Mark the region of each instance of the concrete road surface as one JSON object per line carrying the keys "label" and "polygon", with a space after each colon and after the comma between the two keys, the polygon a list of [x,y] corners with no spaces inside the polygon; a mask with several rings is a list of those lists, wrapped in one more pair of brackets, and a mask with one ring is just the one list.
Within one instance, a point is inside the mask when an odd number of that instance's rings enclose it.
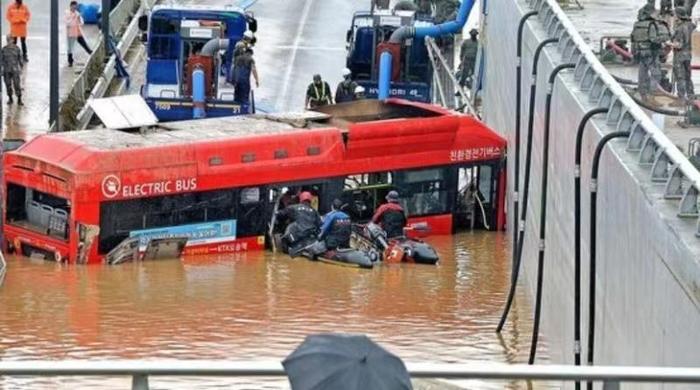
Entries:
{"label": "concrete road surface", "polygon": [[[49,61],[50,1],[44,0],[24,0],[31,13],[27,42],[29,62],[25,66],[22,75],[24,107],[6,104],[7,98],[4,84],[2,97],[3,111],[3,138],[25,138],[29,136],[42,133],[48,131],[49,105]],[[60,57],[59,62],[61,69],[60,75],[61,97],[70,88],[74,79],[87,58],[87,54],[77,44],[74,54],[76,62],[73,68],[68,68],[67,63],[66,39],[65,28],[62,22],[64,12],[68,7],[70,0],[59,0],[59,28],[60,44],[59,49]],[[96,26],[85,25],[83,30],[89,45],[93,47],[99,39],[99,32]],[[10,29],[5,18],[8,5],[15,0],[0,0],[0,5],[2,9],[2,35],[5,36]]]}
{"label": "concrete road surface", "polygon": [[[260,0],[250,8],[258,20],[257,43],[255,49],[255,56],[261,83],[260,88],[255,91],[256,102],[262,107],[279,111],[297,111],[303,109],[306,89],[314,73],[320,73],[333,89],[341,79],[341,72],[345,65],[345,37],[355,11],[369,9],[370,0]],[[230,1],[213,0],[181,0],[176,3],[199,5],[230,4]]]}

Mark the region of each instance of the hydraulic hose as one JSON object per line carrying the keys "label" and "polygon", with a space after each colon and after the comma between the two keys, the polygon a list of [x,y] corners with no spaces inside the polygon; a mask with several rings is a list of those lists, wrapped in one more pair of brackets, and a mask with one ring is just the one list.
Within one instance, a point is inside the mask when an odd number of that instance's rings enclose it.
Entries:
{"label": "hydraulic hose", "polygon": [[534,364],[537,350],[541,312],[545,251],[548,183],[549,140],[550,130],[551,108],[552,96],[557,75],[563,70],[575,68],[576,65],[572,63],[558,65],[551,71],[548,81],[548,88],[545,103],[545,124],[543,138],[543,152],[542,167],[541,190],[540,215],[539,250],[538,257],[537,280],[535,308],[531,346],[528,364]]}
{"label": "hydraulic hose", "polygon": [[[609,108],[596,108],[587,112],[582,118],[579,123],[576,136],[575,157],[574,184],[574,223],[575,227],[574,240],[574,300],[574,362],[576,366],[581,366],[581,167],[583,136],[587,125],[590,119],[595,115],[601,114],[609,112]],[[580,390],[580,381],[576,381],[576,390]]]}
{"label": "hydraulic hose", "polygon": [[[629,137],[630,131],[617,131],[606,135],[601,139],[596,148],[592,165],[591,178],[590,203],[590,242],[589,289],[589,312],[588,335],[588,365],[592,367],[594,355],[595,319],[596,270],[596,257],[597,215],[597,197],[599,166],[601,156],[606,143],[615,138]],[[586,386],[588,390],[593,390],[593,382],[589,381]]]}
{"label": "hydraulic hose", "polygon": [[628,93],[629,96],[640,106],[651,111],[661,114],[671,116],[686,116],[686,113],[681,111],[672,110],[656,107],[653,106],[642,101],[632,94]]}
{"label": "hydraulic hose", "polygon": [[534,53],[532,72],[532,77],[530,91],[527,142],[525,162],[525,171],[521,217],[518,223],[518,244],[515,250],[517,250],[516,257],[511,278],[511,284],[505,307],[499,323],[495,332],[500,332],[505,324],[509,312],[512,305],[519,276],[520,266],[524,244],[525,224],[527,213],[527,206],[529,191],[529,183],[531,163],[532,145],[535,101],[536,95],[537,74],[539,58],[542,51],[546,45],[557,42],[558,38],[550,38],[541,42],[537,47]]}
{"label": "hydraulic hose", "polygon": [[521,106],[522,84],[522,37],[525,24],[530,17],[538,14],[538,11],[530,11],[521,18],[518,26],[516,56],[516,91],[515,124],[515,141],[514,149],[515,153],[514,170],[513,214],[513,242],[512,265],[511,276],[515,274],[516,252],[518,235],[519,205],[520,159],[521,131]]}

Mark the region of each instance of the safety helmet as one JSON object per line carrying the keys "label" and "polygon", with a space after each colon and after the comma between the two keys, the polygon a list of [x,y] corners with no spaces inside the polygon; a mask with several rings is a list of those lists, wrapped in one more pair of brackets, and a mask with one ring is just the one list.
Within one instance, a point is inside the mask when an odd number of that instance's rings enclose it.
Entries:
{"label": "safety helmet", "polygon": [[309,201],[309,202],[313,199],[313,195],[309,192],[307,191],[305,191],[301,193],[299,197],[300,202]]}
{"label": "safety helmet", "polygon": [[365,93],[365,88],[361,86],[358,85],[355,89],[354,92],[356,94],[361,94]]}
{"label": "safety helmet", "polygon": [[342,76],[345,77],[351,76],[352,74],[351,70],[347,68],[344,68],[342,71]]}
{"label": "safety helmet", "polygon": [[471,29],[469,33],[470,35],[474,36],[479,34],[478,30],[476,29]]}
{"label": "safety helmet", "polygon": [[313,80],[317,82],[320,82],[322,79],[320,75],[321,74],[314,74],[313,76]]}
{"label": "safety helmet", "polygon": [[253,32],[249,30],[246,30],[243,35],[243,37],[247,39],[252,40],[254,36]]}
{"label": "safety helmet", "polygon": [[392,190],[386,195],[385,199],[390,202],[398,202],[399,198],[399,195],[397,191],[393,190]]}

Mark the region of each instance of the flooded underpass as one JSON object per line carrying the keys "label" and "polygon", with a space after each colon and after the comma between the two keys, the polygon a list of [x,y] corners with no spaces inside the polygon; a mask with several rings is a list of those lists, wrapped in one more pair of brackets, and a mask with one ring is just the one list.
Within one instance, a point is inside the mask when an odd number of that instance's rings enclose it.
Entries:
{"label": "flooded underpass", "polygon": [[[531,309],[522,295],[501,338],[494,332],[508,286],[510,262],[506,234],[482,232],[430,238],[442,258],[438,266],[404,264],[378,267],[371,270],[354,269],[290,258],[285,255],[255,252],[228,257],[212,257],[110,266],[70,266],[10,257],[7,280],[0,292],[0,360],[50,359],[159,359],[282,360],[309,334],[324,332],[365,333],[406,361],[457,363],[480,361],[519,363],[526,361],[531,331]],[[0,379],[0,388],[129,388],[130,378],[5,378]],[[151,378],[152,388],[218,388],[289,388],[285,379],[259,380],[222,378],[155,378]],[[456,383],[470,389],[532,388],[526,384],[465,381]],[[547,362],[546,351],[541,350],[539,362]]]}

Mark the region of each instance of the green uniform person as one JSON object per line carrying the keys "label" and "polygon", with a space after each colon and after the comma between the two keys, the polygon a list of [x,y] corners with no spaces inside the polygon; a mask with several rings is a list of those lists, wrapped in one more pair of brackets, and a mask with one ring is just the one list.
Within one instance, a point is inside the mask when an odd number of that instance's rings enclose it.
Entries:
{"label": "green uniform person", "polygon": [[306,107],[312,109],[330,104],[333,104],[330,87],[327,82],[323,81],[320,75],[318,74],[313,76],[313,82],[308,86],[306,96]]}
{"label": "green uniform person", "polygon": [[675,10],[677,19],[675,29],[672,40],[672,45],[674,53],[673,58],[673,73],[676,84],[676,89],[678,97],[683,100],[684,104],[688,104],[694,97],[694,88],[691,77],[692,41],[692,34],[696,27],[691,21],[685,8],[679,8]]}
{"label": "green uniform person", "polygon": [[477,38],[478,36],[478,32],[475,28],[470,31],[470,39],[464,40],[461,46],[460,57],[461,61],[459,71],[458,69],[460,85],[464,86],[471,87],[471,81],[474,71],[478,48],[479,43]]}
{"label": "green uniform person", "polygon": [[670,15],[672,12],[673,7],[672,0],[661,0],[660,3],[660,14],[663,15]]}
{"label": "green uniform person", "polygon": [[435,4],[435,17],[434,19],[435,23],[444,23],[444,22],[456,19],[457,12],[460,7],[461,3],[457,0],[433,0]]}
{"label": "green uniform person", "polygon": [[631,36],[632,46],[634,56],[639,65],[638,74],[638,89],[643,100],[647,100],[649,93],[657,91],[661,75],[659,58],[662,40],[661,42],[656,21],[652,18],[653,7],[648,4],[641,8],[638,14],[637,22],[635,22]]}
{"label": "green uniform person", "polygon": [[9,36],[7,38],[7,44],[0,51],[0,60],[2,63],[2,73],[8,97],[8,104],[13,104],[13,91],[17,98],[17,104],[21,106],[23,105],[22,96],[22,92],[20,80],[20,75],[23,64],[22,54],[20,49],[16,44],[18,38]]}

